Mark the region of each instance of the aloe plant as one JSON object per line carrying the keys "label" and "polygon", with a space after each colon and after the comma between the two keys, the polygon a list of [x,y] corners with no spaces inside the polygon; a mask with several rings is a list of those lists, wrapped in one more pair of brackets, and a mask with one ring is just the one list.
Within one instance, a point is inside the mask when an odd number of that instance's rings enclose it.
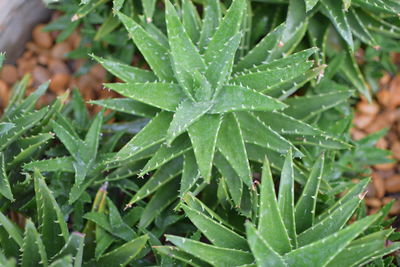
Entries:
{"label": "aloe plant", "polygon": [[[351,123],[353,86],[368,97],[368,91],[358,65],[354,62],[354,51],[361,45],[370,56],[387,56],[387,51],[395,49],[399,26],[393,15],[399,6],[391,0],[374,5],[365,0],[341,1],[248,0],[160,1],[160,9],[154,9],[157,1],[91,0],[72,0],[53,4],[67,13],[47,28],[61,31],[58,41],[65,39],[79,24],[84,28],[83,46],[68,56],[85,58],[89,51],[84,42],[92,43],[92,57],[123,82],[104,86],[126,97],[89,102],[114,111],[105,114],[103,110],[91,118],[78,91],[74,90],[70,101],[66,103],[67,93],[49,106],[35,111],[36,101],[46,91],[47,83],[24,99],[27,77],[14,88],[10,103],[0,120],[0,265],[87,266],[127,266],[358,266],[370,263],[390,266],[392,257],[382,258],[399,248],[398,237],[389,226],[394,220],[384,220],[390,209],[391,202],[375,215],[365,216],[364,192],[368,178],[355,185],[349,178],[362,178],[366,173],[364,165],[386,162],[387,152],[372,147],[384,131],[353,143],[348,134]],[[129,66],[135,48],[141,52],[136,56],[145,68]],[[271,168],[280,175],[277,195]],[[387,63],[372,66],[370,61],[365,68],[389,67]],[[28,221],[12,221],[16,214]],[[382,41],[383,35],[391,38],[388,43]],[[94,25],[103,23],[96,32]],[[328,19],[332,25],[321,23]],[[146,179],[129,179],[138,176]]]}
{"label": "aloe plant", "polygon": [[[85,241],[87,247],[90,247],[90,242],[86,240],[93,232],[83,233],[75,232],[69,233],[68,227],[64,216],[53,195],[47,186],[43,177],[37,170],[34,175],[35,204],[37,210],[35,214],[36,220],[27,219],[23,231],[12,221],[0,211],[1,233],[0,239],[1,257],[5,260],[1,263],[6,265],[6,258],[17,258],[20,266],[83,266],[86,253],[84,250]],[[125,266],[130,262],[142,251],[148,239],[148,235],[134,236],[121,245],[105,251],[114,242],[113,237],[107,237],[105,231],[102,236],[104,241],[96,243],[100,245],[107,241],[109,246],[102,247],[102,251],[98,253],[98,257],[89,259],[87,264],[98,264],[106,266]],[[9,266],[16,266],[15,262],[9,261]],[[116,221],[119,219],[114,217],[112,220]],[[123,226],[115,224],[113,227]],[[113,215],[117,215],[114,210]]]}
{"label": "aloe plant", "polygon": [[[44,155],[44,150],[54,138],[54,134],[49,131],[49,121],[53,118],[55,113],[61,110],[67,97],[67,93],[59,97],[50,105],[36,110],[35,106],[40,97],[46,93],[49,82],[45,83],[27,97],[25,97],[26,88],[30,77],[27,74],[20,82],[16,83],[11,92],[8,106],[4,109],[0,119],[0,198],[10,200],[2,202],[3,207],[9,205],[9,201],[15,201],[21,194],[21,184],[23,180],[21,173],[21,166],[29,161],[40,158]],[[0,53],[0,69],[4,55]]]}
{"label": "aloe plant", "polygon": [[292,157],[290,151],[286,157],[284,166],[280,179],[279,191],[276,196],[275,187],[268,160],[264,162],[260,188],[260,194],[253,204],[258,214],[250,221],[246,221],[243,229],[232,225],[202,203],[189,193],[185,197],[185,204],[180,205],[187,216],[210,243],[206,243],[188,238],[171,235],[166,235],[166,239],[176,246],[164,246],[156,247],[159,253],[176,258],[180,262],[184,262],[194,266],[359,266],[397,250],[400,246],[398,242],[386,246],[387,239],[394,230],[376,228],[386,215],[387,210],[361,219],[349,224],[348,222],[364,197],[364,190],[370,180],[364,180],[355,185],[341,198],[319,213],[317,208],[318,204],[318,191],[324,166],[324,158],[323,154],[315,163],[307,181],[296,201],[294,183],[294,175]]}
{"label": "aloe plant", "polygon": [[[397,18],[400,10],[400,5],[395,1],[371,1],[365,0],[347,1],[318,0],[314,1],[290,1],[258,0],[252,2],[256,8],[259,1],[269,5],[257,8],[257,15],[266,16],[266,10],[275,10],[277,18],[272,24],[283,20],[278,17],[284,3],[288,4],[286,23],[290,25],[282,35],[282,42],[286,45],[285,40],[294,37],[298,42],[304,45],[319,46],[323,53],[315,55],[315,59],[322,63],[337,61],[342,61],[338,66],[339,76],[354,86],[365,97],[370,98],[371,92],[361,71],[361,67],[356,63],[355,52],[359,47],[363,48],[369,53],[373,53],[375,57],[379,57],[382,61],[388,62],[389,52],[398,50],[398,40],[400,36],[398,20]],[[375,67],[375,72],[384,69],[391,71],[387,64],[381,64]],[[374,81],[370,77],[371,73],[366,69],[364,70],[369,82]],[[289,42],[287,48],[283,47],[283,51],[287,50],[293,43]]]}
{"label": "aloe plant", "polygon": [[[349,147],[340,140],[336,139],[309,125],[286,114],[290,109],[284,100],[304,84],[321,74],[325,66],[313,67],[313,63],[307,60],[317,49],[311,49],[299,52],[281,59],[273,60],[276,56],[275,48],[279,47],[279,34],[284,27],[279,27],[266,36],[250,51],[242,56],[238,56],[244,49],[239,45],[243,39],[242,22],[246,17],[246,1],[238,0],[232,2],[223,19],[219,1],[210,1],[206,3],[203,21],[196,20],[199,24],[194,24],[184,16],[199,18],[197,11],[188,0],[182,7],[182,21],[172,3],[166,2],[166,22],[168,38],[160,32],[148,31],[124,14],[117,13],[138,48],[153,71],[143,70],[110,60],[94,56],[103,66],[126,83],[106,84],[105,86],[129,98],[91,101],[96,104],[119,111],[152,118],[151,122],[118,152],[113,161],[120,162],[151,150],[152,157],[141,171],[140,176],[159,168],[159,170],[129,204],[132,204],[153,192],[161,185],[169,181],[183,169],[181,188],[181,194],[191,189],[202,178],[204,183],[209,183],[216,151],[223,156],[217,161],[226,161],[246,186],[250,187],[252,183],[249,161],[251,150],[256,154],[265,153],[260,151],[271,151],[276,154],[275,166],[281,167],[282,163],[278,156],[292,148],[297,156],[303,155],[293,143],[322,146],[328,148],[340,149]],[[320,96],[326,100],[312,108],[315,112],[322,110],[325,102],[338,103],[345,101],[352,95],[351,91]],[[166,168],[168,174],[159,179],[157,173]],[[172,165],[182,167],[174,167],[178,172],[169,171]],[[235,201],[240,205],[240,196]],[[200,31],[200,35],[193,34]]]}

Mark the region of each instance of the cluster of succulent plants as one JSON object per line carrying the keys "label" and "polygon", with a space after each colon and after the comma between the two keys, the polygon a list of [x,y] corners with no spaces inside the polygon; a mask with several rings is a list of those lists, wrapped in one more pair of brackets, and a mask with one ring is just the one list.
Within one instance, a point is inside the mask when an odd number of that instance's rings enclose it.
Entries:
{"label": "cluster of succulent plants", "polygon": [[[66,38],[79,24],[83,33],[82,50],[72,52],[71,56],[89,56],[122,82],[105,84],[105,88],[121,94],[121,98],[94,100],[88,103],[104,107],[100,113],[90,115],[78,90],[62,95],[49,107],[37,107],[37,100],[47,91],[47,83],[25,98],[28,76],[15,86],[9,104],[0,121],[0,265],[8,266],[203,266],[393,266],[397,260],[391,254],[399,248],[399,236],[390,226],[394,219],[386,219],[392,203],[386,204],[378,214],[366,216],[363,200],[368,181],[366,165],[387,162],[388,151],[373,147],[383,132],[353,142],[349,135],[352,119],[352,103],[359,94],[370,96],[362,71],[368,81],[376,82],[371,69],[392,68],[387,54],[397,49],[399,4],[393,0],[372,2],[368,0],[339,1],[259,0],[138,1],[68,0],[49,4],[64,12],[59,21],[49,25],[47,30],[62,30],[59,39]],[[355,51],[360,47],[384,58],[380,65],[371,62],[361,67],[355,61]],[[138,57],[144,69],[130,65],[133,54]]]}

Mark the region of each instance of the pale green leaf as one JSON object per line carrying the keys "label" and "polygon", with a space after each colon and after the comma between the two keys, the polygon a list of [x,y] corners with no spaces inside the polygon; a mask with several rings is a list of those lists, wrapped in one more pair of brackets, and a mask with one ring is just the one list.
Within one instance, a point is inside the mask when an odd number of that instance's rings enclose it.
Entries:
{"label": "pale green leaf", "polygon": [[315,224],[299,235],[298,236],[298,242],[300,246],[303,246],[316,241],[327,236],[335,233],[338,231],[346,224],[357,208],[362,198],[360,197],[356,197],[344,203],[341,207],[337,209],[328,217]]}
{"label": "pale green leaf", "polygon": [[166,47],[161,44],[148,33],[139,25],[133,20],[127,16],[121,13],[117,12],[117,14],[122,22],[129,33],[135,44],[150,66],[154,72],[160,80],[169,81],[173,81],[174,77],[170,63],[170,56],[168,51]]}
{"label": "pale green leaf", "polygon": [[68,255],[72,255],[74,258],[74,267],[80,267],[82,264],[82,260],[84,244],[84,240],[85,236],[82,234],[77,232],[73,232],[69,237],[69,238],[62,249],[52,258],[52,261],[62,258]]}
{"label": "pale green leaf", "polygon": [[314,6],[320,1],[318,0],[305,0],[306,8],[306,10],[307,12],[314,8]]}
{"label": "pale green leaf", "polygon": [[86,159],[85,157],[86,162],[90,162],[97,158],[97,151],[98,150],[101,133],[101,128],[103,121],[103,116],[104,112],[102,111],[96,115],[86,134],[84,141],[87,150],[85,151]]}
{"label": "pale green leaf", "polygon": [[70,156],[68,157],[61,157],[36,161],[32,161],[28,163],[24,164],[23,168],[28,171],[32,171],[35,169],[37,169],[42,172],[69,172],[74,173],[74,169],[73,165],[74,159]]}
{"label": "pale green leaf", "polygon": [[171,242],[182,250],[193,255],[207,262],[212,265],[217,267],[236,266],[252,263],[254,259],[250,253],[244,251],[232,249],[222,248],[203,243],[189,239],[184,238],[170,235],[166,235],[166,239]]}
{"label": "pale green leaf", "polygon": [[222,176],[224,178],[228,188],[229,193],[233,201],[237,207],[240,207],[243,193],[243,183],[239,176],[238,175],[229,163],[221,154],[222,153],[217,153],[215,156],[214,161],[214,165],[215,165]]}
{"label": "pale green leaf", "polygon": [[289,149],[292,148],[297,151],[299,155],[303,154],[289,142],[263,122],[253,114],[249,112],[238,112],[235,113],[242,131],[245,142],[255,144],[277,152],[282,154],[288,152]]}
{"label": "pale green leaf", "polygon": [[337,255],[344,250],[347,245],[374,222],[378,218],[380,213],[367,217],[354,223],[342,230],[338,232],[306,246],[294,250],[284,256],[285,260],[288,265],[303,267],[316,267],[323,266],[330,262]]}
{"label": "pale green leaf", "polygon": [[64,216],[53,195],[47,186],[42,175],[36,170],[34,173],[34,180],[35,196],[38,213],[39,220],[40,224],[39,230],[44,244],[46,248],[46,252],[49,258],[53,256],[63,247],[63,245],[67,240],[69,236],[67,225]]}
{"label": "pale green leaf", "polygon": [[217,115],[206,114],[188,128],[189,135],[195,155],[198,166],[201,174],[206,181],[210,181],[212,165],[218,134],[222,119],[221,116]]}
{"label": "pale green leaf", "polygon": [[338,2],[334,0],[325,0],[321,1],[321,6],[323,10],[331,20],[333,24],[339,33],[343,38],[349,46],[349,47],[352,51],[354,48],[353,40],[351,30],[346,17],[344,9],[342,3],[338,4]]}
{"label": "pale green leaf", "polygon": [[206,112],[212,108],[212,102],[194,102],[187,100],[181,103],[174,114],[172,121],[168,129],[166,139],[167,144],[171,144],[174,139],[179,135],[188,130],[188,128],[201,118]]}
{"label": "pale green leaf", "polygon": [[333,91],[333,92],[315,95],[288,98],[285,102],[288,106],[284,111],[284,113],[292,117],[297,119],[306,120],[326,110],[336,106],[346,101],[353,95],[353,91]]}
{"label": "pale green leaf", "polygon": [[208,0],[204,1],[204,9],[203,14],[204,12],[203,22],[203,26],[201,30],[199,42],[199,47],[203,53],[203,51],[207,49],[206,48],[209,42],[217,29],[221,19],[221,12],[220,1],[218,0]]}
{"label": "pale green leaf", "polygon": [[147,204],[141,215],[141,217],[138,226],[140,228],[146,228],[152,221],[156,219],[156,217],[160,216],[161,212],[167,208],[170,204],[176,200],[178,196],[179,182],[178,180],[172,180],[168,182],[168,183],[157,189],[156,193],[152,197],[150,201]]}
{"label": "pale green leaf", "polygon": [[20,247],[23,245],[23,239],[21,231],[19,227],[2,213],[1,211],[0,213],[0,226],[5,229],[8,234],[8,238],[10,238],[14,240]]}
{"label": "pale green leaf", "polygon": [[23,238],[22,252],[21,267],[33,267],[41,265],[44,266],[48,266],[48,262],[46,252],[42,241],[40,235],[37,231],[32,221],[31,220],[27,220],[25,227],[24,240]]}
{"label": "pale green leaf", "polygon": [[148,196],[182,172],[182,158],[176,158],[163,166],[157,170],[132,198],[126,207],[129,207],[138,201]]}
{"label": "pale green leaf", "polygon": [[217,147],[221,153],[231,165],[245,184],[250,187],[252,186],[252,182],[250,169],[242,133],[238,124],[237,119],[233,113],[229,113],[224,116],[223,121],[221,127],[219,131],[217,142]]}
{"label": "pale green leaf", "polygon": [[138,68],[118,62],[119,61],[111,60],[107,59],[95,56],[96,55],[90,55],[98,62],[108,71],[123,81],[129,83],[136,83],[155,82],[158,78],[150,71]]}
{"label": "pale green leaf", "polygon": [[316,222],[321,222],[319,221],[324,220],[327,218],[334,212],[339,209],[346,203],[357,197],[361,196],[363,192],[366,188],[370,181],[370,179],[364,179],[353,185],[344,196],[337,201],[330,207],[327,209],[316,218]]}
{"label": "pale green leaf", "polygon": [[169,258],[174,258],[187,263],[195,267],[210,267],[212,266],[191,255],[187,253],[182,251],[176,247],[172,246],[153,246],[154,249],[159,253],[164,255]]}
{"label": "pale green leaf", "polygon": [[144,235],[139,237],[116,248],[110,252],[104,255],[99,259],[98,263],[101,266],[124,266],[128,265],[130,261],[131,261],[142,251],[146,244],[148,239],[148,235]]}
{"label": "pale green leaf", "polygon": [[302,232],[313,225],[314,223],[316,204],[319,188],[322,177],[324,165],[324,153],[318,157],[311,170],[310,174],[298,201],[297,202],[295,208],[295,212],[296,230],[298,234]]}
{"label": "pale green leaf", "polygon": [[106,87],[111,89],[122,95],[133,99],[146,104],[169,111],[175,111],[185,96],[180,86],[176,84],[168,83],[163,83],[130,83],[129,84],[119,83],[105,84]]}
{"label": "pale green leaf", "polygon": [[183,204],[182,207],[188,217],[192,222],[207,238],[210,242],[216,246],[223,248],[239,249],[244,250],[248,250],[248,245],[246,240],[238,234],[219,223],[209,217],[205,215],[201,212],[191,208]]}
{"label": "pale green leaf", "polygon": [[168,38],[172,57],[172,63],[174,67],[175,76],[187,95],[194,100],[193,81],[192,72],[197,70],[203,72],[205,68],[204,62],[197,49],[192,42],[181,22],[175,9],[170,2],[166,0],[166,21],[168,34]]}
{"label": "pale green leaf", "polygon": [[265,267],[283,267],[287,266],[283,259],[268,243],[261,234],[250,222],[246,222],[246,227],[247,239],[258,266]]}
{"label": "pale green leaf", "polygon": [[184,158],[182,175],[180,189],[180,195],[181,197],[191,189],[198,180],[200,178],[200,174],[193,149],[184,154]]}
{"label": "pale green leaf", "polygon": [[260,233],[262,238],[268,241],[271,248],[279,254],[283,254],[291,251],[291,246],[288,234],[278,206],[274,185],[268,159],[266,157],[265,159],[262,170],[261,186],[260,193],[260,200],[258,228],[257,228]]}
{"label": "pale green leaf", "polygon": [[284,29],[285,25],[281,23],[281,25],[277,27],[272,31],[265,36],[257,45],[244,56],[244,58],[239,61],[234,67],[235,72],[241,71],[252,68],[257,65],[261,64],[263,61],[267,61],[272,50],[278,44]]}
{"label": "pale green leaf", "polygon": [[165,140],[166,133],[172,119],[172,114],[164,111],[159,113],[135,136],[119,151],[115,157],[115,160],[119,161],[127,159],[139,154],[141,152]]}
{"label": "pale green leaf", "polygon": [[240,38],[240,34],[239,32],[243,14],[246,8],[246,0],[234,0],[231,5],[225,16],[221,22],[208,45],[204,55],[204,60],[208,66],[207,69],[206,76],[213,87],[218,91],[230,73],[233,65],[234,54],[239,44]]}
{"label": "pale green leaf", "polygon": [[8,132],[1,135],[0,136],[0,151],[4,150],[7,147],[13,142],[27,131],[37,124],[43,117],[46,113],[47,112],[47,108],[43,108],[43,109],[22,115],[19,117],[13,118],[13,122],[15,125],[15,127],[11,128]]}
{"label": "pale green leaf", "polygon": [[4,154],[0,152],[0,194],[4,196],[6,198],[11,201],[14,201],[13,193],[12,193],[8,177],[6,171],[5,167]]}
{"label": "pale green leaf", "polygon": [[[233,64],[236,51],[239,46],[240,42],[241,35],[239,32],[225,43],[223,43],[223,48],[219,48],[219,52],[210,56],[212,61],[208,62],[207,69],[205,73],[205,76],[213,89],[214,98],[217,96],[222,87],[227,81],[232,71]],[[207,56],[207,54],[204,55]]]}
{"label": "pale green leaf", "polygon": [[151,22],[151,20],[153,16],[156,6],[157,0],[147,0],[145,1],[141,1],[142,3],[145,16],[146,16],[147,22]]}
{"label": "pale green leaf", "polygon": [[150,118],[154,117],[158,113],[159,109],[153,107],[142,103],[132,99],[126,98],[109,98],[111,99],[92,100],[87,103],[97,105],[113,110],[139,116]]}
{"label": "pale green leaf", "polygon": [[362,237],[352,242],[330,262],[327,266],[333,267],[334,266],[354,266],[362,261],[367,259],[371,259],[372,255],[381,249],[385,248],[385,241],[390,234],[392,230],[385,230],[377,232]]}
{"label": "pale green leaf", "polygon": [[231,80],[234,84],[239,85],[243,87],[248,87],[255,90],[259,92],[267,92],[277,85],[281,85],[302,75],[306,72],[312,67],[314,63],[310,61],[306,61],[304,62],[290,65],[283,67],[279,67],[269,68],[261,71],[260,69],[262,65],[258,68],[256,72],[247,72],[236,76]]}
{"label": "pale green leaf", "polygon": [[286,156],[284,164],[282,168],[279,186],[278,201],[278,205],[281,216],[288,235],[290,241],[293,248],[297,247],[297,239],[295,221],[294,195],[294,174],[292,154],[292,150],[289,151]]}
{"label": "pale green leaf", "polygon": [[195,43],[199,40],[200,36],[201,26],[201,21],[198,13],[196,7],[192,2],[192,1],[187,0],[183,0],[182,3],[182,17],[183,25],[188,35],[191,39],[193,43]]}
{"label": "pale green leaf", "polygon": [[253,90],[239,86],[230,85],[228,86],[224,86],[216,97],[214,101],[214,105],[209,112],[212,113],[224,113],[234,111],[242,111],[247,110],[260,111],[282,109],[287,106],[280,101],[265,95]]}
{"label": "pale green leaf", "polygon": [[117,11],[119,11],[122,7],[124,4],[125,0],[113,0],[113,9]]}

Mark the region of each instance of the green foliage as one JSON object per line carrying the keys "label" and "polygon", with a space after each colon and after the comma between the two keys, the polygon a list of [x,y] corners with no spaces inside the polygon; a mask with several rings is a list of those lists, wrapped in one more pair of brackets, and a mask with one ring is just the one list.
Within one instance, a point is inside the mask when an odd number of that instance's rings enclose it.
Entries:
{"label": "green foliage", "polygon": [[[127,83],[106,84],[105,86],[131,99],[131,106],[125,110],[115,107],[119,111],[141,115],[135,111],[144,106],[158,109],[158,113],[145,128],[130,140],[111,161],[124,162],[160,143],[159,148],[139,173],[143,175],[159,168],[175,158],[181,157],[189,150],[194,151],[195,161],[183,163],[199,170],[201,181],[210,182],[215,153],[220,153],[231,166],[244,184],[251,188],[251,175],[247,144],[253,144],[260,150],[270,151],[281,154],[293,149],[297,157],[303,155],[290,139],[308,136],[315,142],[306,144],[339,149],[348,148],[347,144],[326,134],[302,121],[284,114],[298,114],[302,112],[311,116],[337,105],[352,96],[350,91],[318,96],[321,100],[311,110],[302,110],[306,107],[300,102],[291,109],[282,101],[295,92],[301,86],[322,73],[324,66],[313,67],[313,63],[307,60],[317,49],[305,50],[279,59],[279,54],[273,50],[279,48],[278,41],[282,34],[282,26],[266,36],[256,46],[247,53],[238,45],[246,39],[242,28],[242,20],[246,19],[246,1],[236,0],[231,5],[222,19],[220,3],[211,2],[205,5],[207,9],[217,8],[212,15],[205,12],[203,22],[197,21],[201,33],[209,35],[207,44],[192,42],[195,37],[189,35],[187,20],[179,18],[180,9],[166,1],[166,24],[168,37],[160,33],[168,41],[167,45],[162,42],[151,32],[134,20],[121,13],[117,13],[138,48],[153,71],[156,81],[147,73],[136,71],[132,68],[95,57],[105,68]],[[129,205],[152,193],[156,189],[147,187],[147,194],[134,197]],[[286,121],[276,120],[271,123],[267,118],[271,114],[287,117]],[[197,178],[184,191],[195,190]],[[114,108],[105,102],[93,102],[105,107]],[[190,9],[194,18],[200,17],[196,10]],[[135,75],[133,79],[126,78],[132,70]],[[213,33],[205,33],[215,26]],[[148,183],[155,184],[151,180],[158,176],[153,176]],[[285,128],[290,129],[291,133],[285,132]],[[240,201],[235,203],[240,207]]]}
{"label": "green foliage", "polygon": [[[69,58],[86,58],[88,54],[105,68],[124,83],[109,83],[104,85],[126,97],[89,101],[110,110],[90,115],[78,90],[74,90],[68,102],[68,93],[58,98],[49,107],[39,107],[37,103],[48,87],[47,82],[25,98],[28,75],[13,88],[9,103],[0,120],[0,266],[6,266],[353,266],[366,265],[393,266],[393,257],[386,256],[399,248],[398,235],[389,227],[394,219],[386,219],[392,204],[386,204],[377,215],[366,216],[362,199],[369,180],[365,179],[367,165],[390,162],[388,152],[374,147],[385,130],[354,142],[350,137],[354,88],[368,97],[367,81],[375,91],[381,69],[396,72],[388,52],[398,50],[399,5],[393,1],[269,0],[180,1],[68,0],[50,4],[65,13],[46,29],[62,31],[57,41],[62,41],[79,27],[82,34],[81,47],[69,54]],[[360,48],[365,50],[365,65],[358,64],[354,55]],[[131,67],[132,55],[138,63]],[[353,185],[352,178],[361,180]],[[4,58],[0,53],[0,66]]]}
{"label": "green foliage", "polygon": [[[323,50],[321,54],[314,56],[317,61],[323,63],[332,63],[340,56],[344,62],[338,68],[337,79],[343,79],[354,87],[367,98],[371,99],[371,93],[366,81],[373,83],[370,70],[374,64],[374,75],[382,75],[382,70],[392,71],[390,64],[370,63],[360,66],[355,63],[356,53],[359,48],[372,52],[384,63],[390,52],[399,50],[398,42],[400,35],[397,20],[400,9],[400,5],[394,1],[371,1],[367,0],[347,1],[336,1],[328,0],[312,1],[304,0],[304,4],[300,1],[278,1],[282,3],[288,3],[288,10],[286,22],[293,21],[295,17],[298,22],[289,26],[294,35],[299,32],[299,40],[305,37],[301,42],[302,46],[317,46]],[[263,0],[267,4],[263,4],[262,10],[269,8],[275,10],[282,6],[275,5],[277,1]],[[301,28],[296,26],[300,23],[307,23],[306,30],[302,32]],[[376,85],[372,84],[373,90],[377,90]],[[258,1],[254,1],[254,6],[258,5]]]}
{"label": "green foliage", "polygon": [[[67,227],[64,217],[53,195],[45,183],[44,178],[37,170],[34,174],[35,194],[35,203],[37,210],[36,215],[39,226],[36,227],[32,220],[28,219],[25,225],[24,233],[22,233],[17,226],[2,213],[0,213],[0,220],[3,228],[10,238],[2,239],[1,247],[4,249],[16,243],[19,248],[20,254],[20,262],[21,266],[50,266],[60,264],[63,266],[83,266],[84,258],[87,254],[84,250],[84,245],[90,249],[90,238],[91,232],[84,234],[77,232],[69,233]],[[125,266],[130,262],[141,252],[145,245],[148,238],[146,235],[138,237],[135,235],[121,246],[114,247],[110,252],[104,253],[107,248],[103,249],[102,253],[88,264],[99,264],[103,266],[112,266],[116,264],[119,266]],[[121,224],[114,224],[113,228],[121,227]],[[69,264],[59,263],[65,261],[66,259]],[[95,227],[101,229],[96,222]],[[112,216],[119,215],[118,213],[113,215],[111,211]],[[12,252],[17,254],[18,250]],[[127,225],[126,228],[132,231]]]}
{"label": "green foliage", "polygon": [[[279,194],[277,198],[274,187],[274,183],[268,160],[264,162],[260,193],[258,200],[258,213],[252,220],[245,223],[245,233],[236,228],[232,228],[217,217],[207,213],[205,209],[193,204],[193,200],[205,206],[189,193],[185,196],[186,203],[181,205],[187,216],[196,226],[210,243],[204,243],[193,239],[170,235],[165,236],[175,247],[170,247],[168,251],[176,251],[168,255],[182,262],[203,261],[204,267],[207,263],[213,266],[243,266],[247,265],[260,266],[333,266],[345,264],[345,266],[357,266],[366,264],[372,261],[375,256],[382,256],[396,250],[400,247],[399,243],[394,243],[386,247],[385,241],[393,230],[385,230],[372,227],[383,214],[380,213],[366,217],[350,224],[347,223],[364,197],[362,193],[354,194],[354,192],[362,192],[368,183],[363,182],[352,187],[354,188],[336,202],[331,204],[321,216],[317,214],[316,206],[319,183],[324,165],[324,159],[323,155],[315,164],[299,198],[294,205],[294,178],[292,156],[290,152],[286,157],[285,165],[280,178]],[[164,254],[167,247],[156,247],[160,254]],[[374,240],[376,244],[367,240]]]}

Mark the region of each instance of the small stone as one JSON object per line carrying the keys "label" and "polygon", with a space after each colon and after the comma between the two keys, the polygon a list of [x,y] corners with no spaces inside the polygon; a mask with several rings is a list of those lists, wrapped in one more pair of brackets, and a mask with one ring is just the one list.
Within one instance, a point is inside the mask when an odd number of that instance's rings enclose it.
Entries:
{"label": "small stone", "polygon": [[366,128],[367,126],[371,124],[375,117],[368,114],[363,114],[359,113],[355,115],[353,123],[357,128],[362,129]]}
{"label": "small stone", "polygon": [[70,79],[70,75],[63,73],[57,73],[52,77],[51,82],[49,87],[51,91],[52,91],[58,95],[62,94],[66,90]]}
{"label": "small stone", "polygon": [[391,108],[395,108],[399,106],[400,106],[400,75],[396,75],[391,81],[389,87],[390,96],[389,107]]}
{"label": "small stone", "polygon": [[391,79],[391,75],[388,73],[384,73],[384,74],[379,80],[379,84],[381,88],[385,88],[388,87],[389,84]]}
{"label": "small stone", "polygon": [[390,215],[396,215],[400,213],[400,201],[398,200],[396,200],[393,204],[389,212]]}
{"label": "small stone", "polygon": [[378,173],[374,172],[372,175],[372,182],[375,188],[376,192],[376,197],[379,198],[379,199],[384,197],[385,193],[385,186],[382,178]]}
{"label": "small stone", "polygon": [[367,206],[374,208],[380,208],[382,205],[381,201],[379,200],[381,199],[375,198],[366,198],[365,201]]}
{"label": "small stone", "polygon": [[47,53],[42,53],[38,55],[38,63],[42,65],[48,65],[48,64],[50,60],[49,54]]}
{"label": "small stone", "polygon": [[396,160],[400,161],[400,141],[397,141],[397,140],[393,143],[392,144],[390,148],[395,159],[398,159]]}
{"label": "small stone", "polygon": [[80,71],[78,70],[85,64],[87,60],[85,59],[77,59],[79,60],[74,60],[71,65],[72,65],[72,68],[74,72]]}
{"label": "small stone", "polygon": [[49,80],[51,76],[50,77],[50,73],[46,68],[39,66],[37,66],[33,69],[32,74],[34,81],[38,83],[39,84],[41,84]]}
{"label": "small stone", "polygon": [[383,137],[379,139],[375,145],[378,148],[383,149],[387,149],[388,147],[388,141]]}
{"label": "small stone", "polygon": [[18,73],[19,77],[21,77],[25,74],[27,73],[31,73],[37,64],[37,59],[34,57],[33,57],[29,59],[18,59],[17,62]]}
{"label": "small stone", "polygon": [[0,79],[1,79],[5,82],[10,85],[14,84],[18,79],[18,73],[17,69],[14,65],[8,64],[4,64],[0,72]]}
{"label": "small stone", "polygon": [[67,41],[72,48],[72,49],[76,49],[78,48],[80,44],[81,38],[77,31],[74,31],[67,39]]}
{"label": "small stone", "polygon": [[50,59],[48,65],[48,67],[50,71],[52,74],[61,73],[70,74],[69,68],[68,67],[62,60],[58,59]]}
{"label": "small stone", "polygon": [[374,185],[370,183],[370,185],[369,183],[366,189],[366,193],[367,191],[366,197],[373,198],[371,197],[376,197],[376,190],[374,186],[372,186]]}
{"label": "small stone", "polygon": [[389,106],[390,100],[391,95],[388,90],[384,89],[382,89],[378,91],[376,95],[377,98],[379,103],[384,106]]}
{"label": "small stone", "polygon": [[32,42],[27,42],[26,45],[26,49],[31,52],[32,52],[32,56],[33,54],[37,54],[41,53],[43,48],[40,48],[36,43]]}
{"label": "small stone", "polygon": [[84,74],[78,78],[78,85],[79,89],[86,91],[88,89],[92,89],[95,82],[94,78],[89,74]]}
{"label": "small stone", "polygon": [[96,64],[91,68],[89,73],[91,74],[97,79],[101,81],[105,81],[104,80],[106,76],[106,71],[100,64]]}
{"label": "small stone", "polygon": [[60,59],[64,59],[66,54],[70,51],[71,51],[71,49],[70,45],[66,42],[62,42],[55,45],[52,49],[51,54],[53,58]]}
{"label": "small stone", "polygon": [[379,170],[386,171],[392,170],[396,167],[396,163],[394,162],[392,163],[386,163],[372,165],[375,166],[373,167]]}
{"label": "small stone", "polygon": [[356,106],[357,111],[361,112],[361,113],[370,115],[374,116],[378,113],[380,109],[379,105],[375,102],[371,102],[371,103],[364,101],[360,101]]}
{"label": "small stone", "polygon": [[386,191],[390,193],[395,193],[400,192],[400,175],[396,174],[384,180],[384,186]]}
{"label": "small stone", "polygon": [[33,56],[33,52],[31,51],[25,51],[21,57],[21,59],[29,59]]}
{"label": "small stone", "polygon": [[33,34],[33,39],[36,44],[43,48],[50,49],[53,43],[53,41],[49,32],[44,32],[43,29],[45,25],[44,24],[40,24],[35,27],[32,34]]}
{"label": "small stone", "polygon": [[9,87],[5,81],[0,80],[0,105],[3,109],[4,108],[7,106],[8,102],[9,94],[10,92]]}
{"label": "small stone", "polygon": [[397,118],[398,115],[396,110],[385,110],[385,111],[379,114],[375,117],[375,120],[366,127],[365,130],[368,133],[373,133],[383,129],[389,127],[394,123]]}

